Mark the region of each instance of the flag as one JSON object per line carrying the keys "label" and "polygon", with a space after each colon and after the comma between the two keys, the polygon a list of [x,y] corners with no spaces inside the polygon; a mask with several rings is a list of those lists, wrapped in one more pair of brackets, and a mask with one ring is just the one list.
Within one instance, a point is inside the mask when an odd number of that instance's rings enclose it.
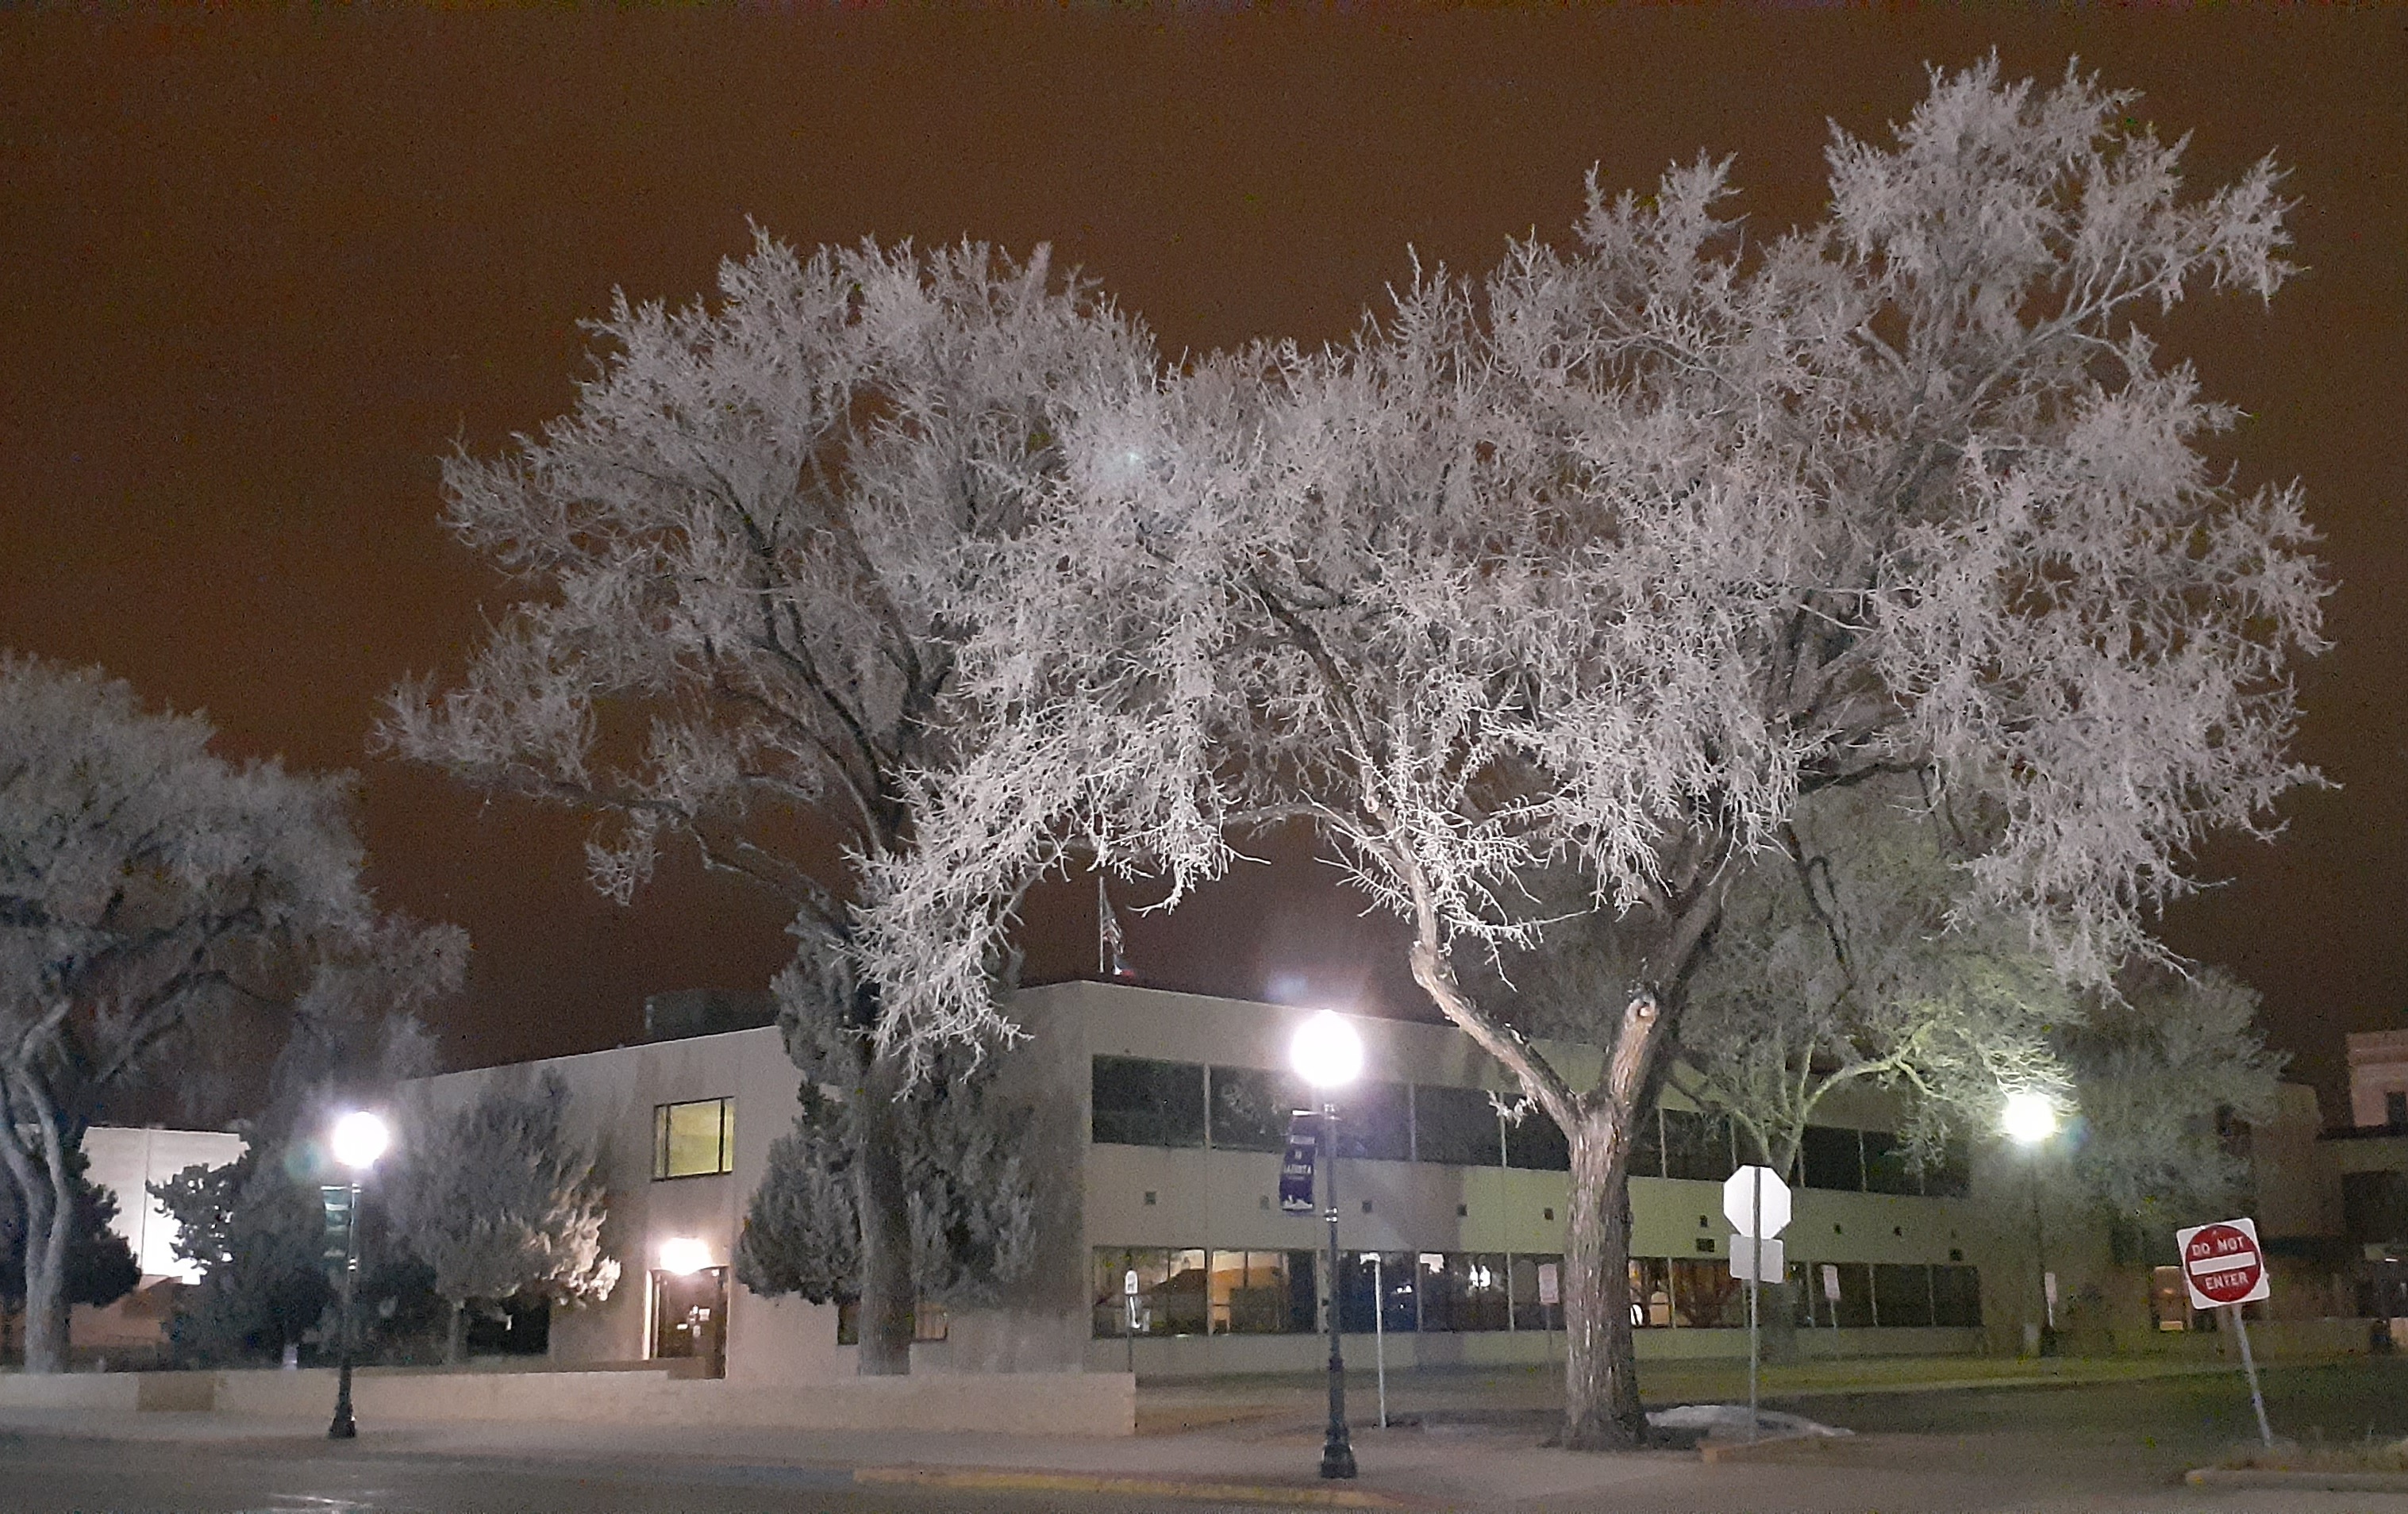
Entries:
{"label": "flag", "polygon": [[1098,875],[1099,975],[1113,979],[1127,978],[1133,977],[1124,959],[1125,943],[1122,932],[1109,899],[1104,878]]}

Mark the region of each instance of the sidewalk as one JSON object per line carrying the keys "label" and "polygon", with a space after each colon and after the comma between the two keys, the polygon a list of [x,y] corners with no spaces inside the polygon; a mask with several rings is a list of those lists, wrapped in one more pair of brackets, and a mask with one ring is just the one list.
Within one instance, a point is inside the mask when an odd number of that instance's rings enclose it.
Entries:
{"label": "sidewalk", "polygon": [[[366,1423],[356,1444],[329,1451],[322,1421],[244,1419],[212,1413],[0,1410],[0,1433],[259,1453],[578,1468],[643,1481],[807,1489],[853,1485],[1056,1494],[1107,1494],[1148,1504],[1179,1500],[1268,1506],[1401,1508],[1498,1507],[1610,1498],[1620,1507],[1687,1507],[1711,1492],[1779,1487],[1800,1507],[1820,1507],[1808,1483],[1842,1499],[1865,1478],[1894,1477],[1937,1460],[1894,1436],[1858,1436],[1854,1442],[1786,1443],[1745,1465],[1706,1465],[1695,1452],[1658,1450],[1603,1456],[1557,1451],[1540,1444],[1552,1429],[1555,1381],[1542,1373],[1419,1372],[1390,1380],[1391,1430],[1373,1426],[1376,1396],[1369,1378],[1348,1383],[1359,1479],[1327,1484],[1317,1478],[1323,1381],[1302,1377],[1154,1385],[1140,1393],[1140,1435],[1131,1438],[805,1432],[709,1426],[536,1423]],[[2177,1362],[1951,1360],[1800,1364],[1768,1375],[1767,1403],[1832,1394],[2132,1381],[2226,1368]],[[1744,1397],[1744,1376],[1710,1364],[1678,1371],[1655,1364],[1647,1375],[1650,1405]]]}

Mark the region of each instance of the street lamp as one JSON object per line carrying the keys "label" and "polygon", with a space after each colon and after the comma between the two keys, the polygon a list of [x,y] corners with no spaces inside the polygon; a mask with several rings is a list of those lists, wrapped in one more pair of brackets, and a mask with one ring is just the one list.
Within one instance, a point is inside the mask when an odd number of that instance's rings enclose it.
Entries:
{"label": "street lamp", "polygon": [[2060,1121],[2056,1103],[2046,1094],[2030,1089],[2009,1093],[2002,1107],[2000,1124],[2011,1141],[2026,1150],[2042,1322],[2032,1344],[2036,1354],[2051,1355],[2055,1342],[2054,1302],[2050,1294],[2040,1191],[2039,1149],[2056,1134]]}
{"label": "street lamp", "polygon": [[381,1119],[367,1111],[353,1111],[341,1116],[333,1127],[329,1144],[335,1159],[351,1173],[346,1216],[346,1254],[339,1323],[340,1337],[338,1398],[329,1435],[334,1440],[357,1437],[352,1407],[352,1376],[356,1321],[356,1282],[358,1268],[358,1211],[363,1177],[390,1147],[390,1130]]}
{"label": "street lamp", "polygon": [[[1335,1091],[1352,1083],[1362,1071],[1365,1049],[1351,1022],[1326,1009],[1311,1016],[1296,1033],[1290,1050],[1294,1070],[1320,1093],[1319,1172],[1328,1238],[1329,1417],[1320,1470],[1323,1478],[1354,1478],[1357,1471],[1345,1420],[1342,1351],[1340,1341],[1340,1264],[1335,1178],[1338,1112]],[[1374,1299],[1375,1309],[1384,1301]]]}

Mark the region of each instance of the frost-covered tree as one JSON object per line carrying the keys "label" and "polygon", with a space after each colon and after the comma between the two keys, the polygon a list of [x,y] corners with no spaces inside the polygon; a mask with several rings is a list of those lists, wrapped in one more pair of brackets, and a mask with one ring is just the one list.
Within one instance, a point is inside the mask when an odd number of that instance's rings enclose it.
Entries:
{"label": "frost-covered tree", "polygon": [[[327,1130],[344,1108],[389,1102],[406,1081],[435,1071],[434,1049],[419,1017],[464,982],[467,947],[465,932],[389,916],[323,951],[286,1019],[284,1040],[268,1073],[265,1104],[238,1126],[246,1150],[229,1164],[190,1167],[150,1189],[180,1228],[175,1253],[198,1267],[199,1284],[179,1293],[169,1332],[179,1357],[203,1363],[275,1357],[322,1327],[335,1297],[328,1274],[322,1186],[349,1181],[323,1149]],[[390,1278],[377,1238],[390,1228],[372,1204],[364,1211],[364,1298]]]}
{"label": "frost-covered tree", "polygon": [[1731,886],[1715,948],[1698,972],[1666,1077],[1674,1088],[1734,1122],[1756,1160],[1785,1173],[1794,1170],[1809,1122],[1831,1093],[1856,1084],[1883,1088],[1902,1107],[1910,1159],[1929,1161],[1948,1136],[1987,1135],[2005,1093],[2025,1089],[2066,1097],[2070,1081],[2054,1039],[2083,1016],[2083,996],[2066,984],[2016,920],[1971,904],[1964,863],[1981,843],[1913,783],[1880,779],[1802,796],[1779,846],[1747,858]]}
{"label": "frost-covered tree", "polygon": [[2162,1231],[2215,1218],[2244,1193],[2251,1170],[2233,1133],[2274,1113],[2285,1057],[2267,1049],[2257,1018],[2260,996],[2220,968],[2198,968],[2183,974],[2144,963],[2125,973],[2117,988],[2059,1028],[2053,1044],[2071,1084],[2071,1107],[2078,1114],[2067,1160],[2077,1187],[2118,1220]]}
{"label": "frost-covered tree", "polygon": [[[1006,1287],[1026,1275],[1034,1260],[1038,1207],[1037,1178],[1021,1157],[1033,1111],[997,1096],[995,1062],[954,1047],[934,1051],[929,1068],[902,1096],[905,1106],[893,1125],[907,1146],[898,1155],[907,1189],[913,1286],[920,1300],[954,1307],[993,1304]],[[752,1292],[767,1296],[794,1293],[818,1304],[858,1301],[861,1274],[857,1186],[852,1170],[861,1145],[859,1096],[838,1081],[855,1064],[844,1048],[828,1044],[829,1015],[788,1015],[782,1019],[793,1058],[804,1073],[800,1110],[794,1128],[772,1144],[761,1183],[749,1201],[736,1258],[737,1276]],[[781,997],[791,1000],[802,988],[784,980]]]}
{"label": "frost-covered tree", "polygon": [[[1672,171],[1651,196],[1592,194],[1573,249],[1518,244],[1484,284],[1425,278],[1349,347],[1315,355],[1275,347],[1197,367],[1064,433],[1065,467],[968,599],[963,683],[983,702],[977,756],[926,780],[917,848],[873,860],[865,954],[902,1026],[975,1023],[978,967],[1003,929],[1010,879],[1079,852],[1184,883],[1223,870],[1246,826],[1304,819],[1410,930],[1410,967],[1439,1009],[1504,1064],[1570,1140],[1565,1445],[1624,1446],[1643,1438],[1627,1299],[1627,1158],[1743,859],[1775,845],[1803,795],[1905,773],[1994,818],[1995,838],[1971,864],[1973,903],[2010,912],[2060,978],[2087,983],[2149,945],[2148,910],[2186,887],[2182,863],[2211,830],[2258,831],[2302,771],[2289,761],[2291,658],[2319,647],[2321,585],[2295,491],[2238,492],[2200,449],[2234,414],[2158,357],[2146,325],[2203,287],[2271,296],[2288,272],[2272,166],[2203,195],[2185,192],[2176,146],[2132,123],[2130,98],[2072,73],[2053,90],[2000,80],[1994,64],[1942,76],[1888,146],[1836,136],[1828,214],[1787,235],[1743,239],[1721,164]],[[1543,864],[1572,866],[1632,942],[1629,981],[1585,1020],[1602,1070],[1578,1083],[1458,978],[1455,957],[1543,933],[1511,881]]]}
{"label": "frost-covered tree", "polygon": [[73,1234],[70,1153],[98,1100],[176,1054],[188,1066],[204,1059],[200,1031],[213,1015],[237,1005],[289,1000],[282,983],[326,941],[357,936],[371,919],[342,779],[292,774],[274,762],[232,762],[210,751],[211,728],[202,718],[145,710],[126,684],[30,658],[0,653],[0,1158],[27,1206],[27,1370],[60,1371],[65,1347],[64,1268]]}
{"label": "frost-covered tree", "polygon": [[569,1307],[607,1300],[623,1269],[603,1249],[609,1200],[595,1152],[569,1130],[567,1085],[549,1068],[528,1086],[497,1075],[466,1108],[415,1108],[407,1121],[398,1174],[386,1187],[399,1240],[433,1268],[435,1292],[452,1306],[445,1360],[455,1364],[464,1359],[469,1308],[523,1299]]}
{"label": "frost-covered tree", "polygon": [[[763,236],[750,257],[723,265],[719,300],[675,310],[622,302],[595,328],[609,352],[569,414],[493,461],[456,457],[445,470],[452,527],[527,589],[454,687],[409,686],[396,694],[386,734],[399,750],[475,783],[585,810],[599,818],[588,855],[595,885],[624,901],[649,875],[664,840],[691,845],[706,865],[752,880],[791,907],[802,956],[848,955],[865,866],[910,852],[916,830],[909,777],[955,766],[956,586],[986,544],[1017,529],[1025,495],[1059,468],[1064,411],[1152,364],[1146,341],[1082,286],[1054,278],[1043,253],[1018,264],[977,244],[932,252],[868,246],[800,257]],[[923,1038],[894,1033],[892,963],[856,973],[828,1031],[853,1066],[831,1082],[857,1092],[853,1174],[861,1224],[862,1372],[907,1372],[914,1310],[903,1091],[918,1068]]]}

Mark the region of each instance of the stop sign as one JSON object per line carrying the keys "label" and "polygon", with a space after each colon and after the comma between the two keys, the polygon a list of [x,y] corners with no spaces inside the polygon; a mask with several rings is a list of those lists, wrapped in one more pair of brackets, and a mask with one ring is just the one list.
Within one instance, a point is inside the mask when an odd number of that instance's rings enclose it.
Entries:
{"label": "stop sign", "polygon": [[2253,1221],[2245,1218],[2178,1231],[2176,1238],[2188,1293],[2195,1307],[2202,1308],[2238,1305],[2268,1297],[2270,1291],[2264,1259]]}

